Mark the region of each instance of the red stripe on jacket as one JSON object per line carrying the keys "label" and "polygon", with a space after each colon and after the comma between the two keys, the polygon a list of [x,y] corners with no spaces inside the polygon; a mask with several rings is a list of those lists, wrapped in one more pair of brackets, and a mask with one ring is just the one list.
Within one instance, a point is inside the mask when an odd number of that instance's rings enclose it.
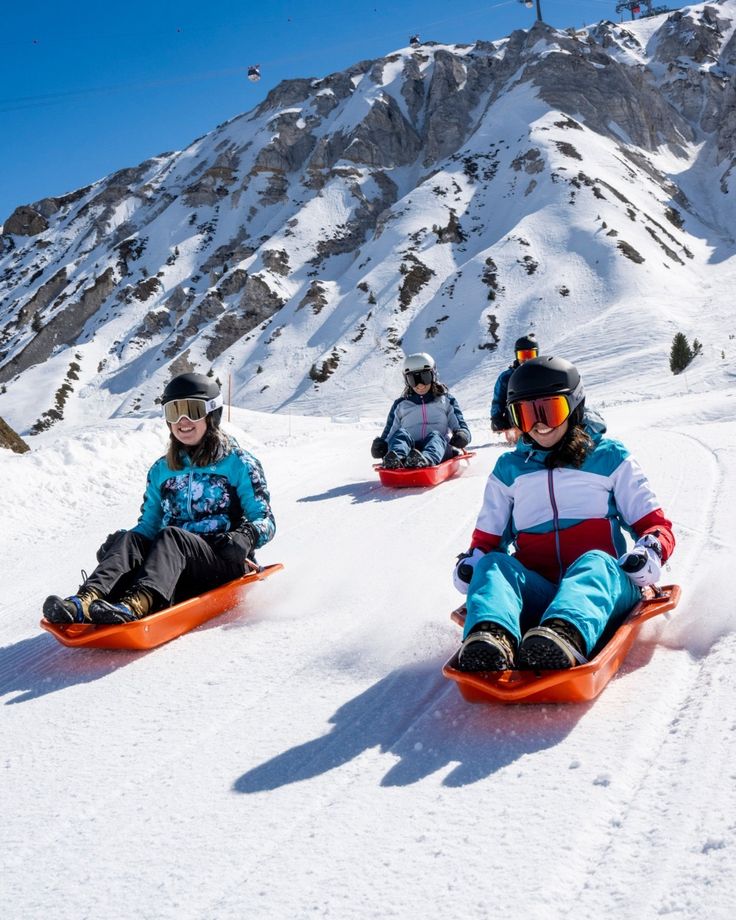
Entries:
{"label": "red stripe on jacket", "polygon": [[[616,558],[618,554],[613,541],[612,522],[606,518],[586,520],[564,529],[542,533],[519,532],[516,537],[516,557],[525,567],[556,583],[573,562],[586,552],[593,550],[601,550]],[[632,528],[639,537],[649,533],[656,536],[662,547],[664,563],[674,550],[675,540],[671,523],[659,508],[632,524]],[[485,553],[499,548],[501,537],[475,528],[471,541],[471,549],[478,548]]]}

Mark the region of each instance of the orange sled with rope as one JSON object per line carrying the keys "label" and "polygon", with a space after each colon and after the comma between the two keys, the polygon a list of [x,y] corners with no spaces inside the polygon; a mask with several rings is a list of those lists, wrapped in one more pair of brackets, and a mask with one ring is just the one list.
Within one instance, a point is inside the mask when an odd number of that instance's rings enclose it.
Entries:
{"label": "orange sled with rope", "polygon": [[403,468],[393,469],[386,469],[380,464],[374,465],[374,469],[378,471],[382,485],[393,488],[434,486],[456,475],[460,469],[461,463],[468,462],[476,453],[472,451],[465,451],[436,465],[427,467],[410,469]]}
{"label": "orange sled with rope", "polygon": [[263,580],[284,568],[282,563],[257,568],[236,579],[203,594],[186,600],[137,621],[112,625],[96,625],[84,623],[56,624],[42,618],[39,625],[66,646],[111,649],[148,650],[163,644],[201,625],[211,619],[237,606],[242,599],[244,590],[254,582]]}
{"label": "orange sled with rope", "polygon": [[[608,641],[594,649],[594,656],[587,663],[563,670],[534,672],[530,671],[510,670],[498,672],[464,672],[457,669],[457,652],[443,667],[444,676],[456,682],[463,697],[469,702],[532,703],[557,703],[584,702],[596,698],[618,670],[634,641],[641,625],[648,620],[677,607],[681,591],[679,585],[669,585],[660,588],[649,589]],[[462,627],[465,619],[465,606],[453,611],[451,618]]]}

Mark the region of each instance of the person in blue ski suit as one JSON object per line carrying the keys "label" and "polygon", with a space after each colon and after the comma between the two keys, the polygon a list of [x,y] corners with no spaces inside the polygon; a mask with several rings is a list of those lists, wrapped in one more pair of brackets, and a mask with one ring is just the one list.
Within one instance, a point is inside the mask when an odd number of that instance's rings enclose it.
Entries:
{"label": "person in blue ski suit", "polygon": [[371,453],[375,459],[383,459],[383,467],[388,469],[429,467],[436,465],[465,449],[472,437],[456,399],[449,393],[446,386],[438,381],[434,359],[426,353],[408,355],[404,362],[403,373],[406,386],[401,396],[392,405],[382,434],[372,442]]}
{"label": "person in blue ski suit", "polygon": [[507,392],[509,380],[517,367],[525,361],[538,356],[538,345],[533,334],[517,339],[515,345],[515,361],[499,375],[495,384],[490,411],[491,427],[494,432],[504,433],[507,441],[513,444],[518,440],[518,432],[510,418],[507,409]]}
{"label": "person in blue ski suit", "polygon": [[139,520],[132,529],[111,533],[97,552],[98,564],[73,596],[49,596],[42,607],[46,620],[57,623],[81,622],[109,624],[133,621],[174,603],[238,578],[252,565],[254,551],[271,540],[276,530],[266,482],[260,462],[219,429],[223,402],[217,383],[201,374],[187,373],[173,378],[165,388],[162,400],[164,415],[170,431],[169,451],[150,467]]}
{"label": "person in blue ski suit", "polygon": [[[515,668],[536,670],[567,668],[583,662],[640,599],[642,588],[656,583],[676,541],[671,526],[638,463],[619,441],[605,437],[605,426],[599,416],[585,410],[585,394],[579,371],[566,360],[540,356],[523,363],[512,375],[508,389],[510,418],[523,435],[515,449],[500,456],[489,478],[469,550],[459,556],[453,576],[457,589],[468,594],[464,638],[458,657],[458,668],[467,671],[497,671]],[[635,538],[634,548],[627,552],[624,532]]]}

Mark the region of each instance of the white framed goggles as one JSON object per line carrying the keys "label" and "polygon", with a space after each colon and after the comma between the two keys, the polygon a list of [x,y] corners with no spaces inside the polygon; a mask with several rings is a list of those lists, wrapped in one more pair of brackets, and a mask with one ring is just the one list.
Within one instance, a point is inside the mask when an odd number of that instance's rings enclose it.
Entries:
{"label": "white framed goggles", "polygon": [[198,398],[191,398],[171,400],[163,405],[164,416],[167,423],[175,425],[182,417],[194,422],[202,419],[209,413],[223,406],[223,398],[221,394],[214,398],[209,400]]}

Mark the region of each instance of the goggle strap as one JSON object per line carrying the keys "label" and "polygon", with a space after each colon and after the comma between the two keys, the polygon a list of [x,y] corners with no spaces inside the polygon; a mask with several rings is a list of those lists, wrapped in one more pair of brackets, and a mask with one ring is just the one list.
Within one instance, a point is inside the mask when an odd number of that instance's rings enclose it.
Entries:
{"label": "goggle strap", "polygon": [[582,400],[584,395],[584,390],[582,380],[581,378],[572,392],[568,397],[568,403],[570,407],[571,413],[575,410]]}
{"label": "goggle strap", "polygon": [[224,399],[221,393],[217,396],[209,400],[204,400],[207,413],[209,413],[224,405]]}

